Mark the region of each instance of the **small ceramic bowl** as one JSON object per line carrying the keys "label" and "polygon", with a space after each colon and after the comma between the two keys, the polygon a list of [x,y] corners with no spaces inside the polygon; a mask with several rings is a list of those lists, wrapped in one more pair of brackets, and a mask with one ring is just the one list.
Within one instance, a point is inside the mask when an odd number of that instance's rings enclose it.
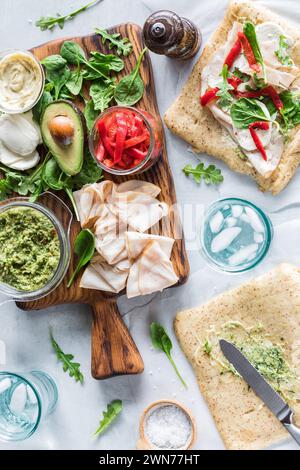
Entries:
{"label": "small ceramic bowl", "polygon": [[158,450],[147,438],[145,433],[145,429],[146,421],[151,412],[156,408],[169,405],[174,405],[181,409],[185,413],[189,420],[191,424],[191,435],[184,448],[177,450],[187,450],[192,449],[195,443],[197,435],[196,426],[195,420],[189,409],[177,401],[176,400],[162,399],[152,403],[147,407],[146,407],[141,416],[139,429],[140,433],[140,438],[136,446],[138,450],[149,450],[154,449]]}

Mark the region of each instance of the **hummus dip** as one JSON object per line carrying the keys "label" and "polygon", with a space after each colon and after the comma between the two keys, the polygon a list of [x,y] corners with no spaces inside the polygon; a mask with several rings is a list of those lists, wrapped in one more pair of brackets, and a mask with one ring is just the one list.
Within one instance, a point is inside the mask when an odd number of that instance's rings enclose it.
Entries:
{"label": "hummus dip", "polygon": [[23,112],[33,107],[40,95],[43,87],[44,79],[42,68],[39,63],[30,53],[21,51],[7,53],[0,61],[0,108],[4,111],[14,113]]}

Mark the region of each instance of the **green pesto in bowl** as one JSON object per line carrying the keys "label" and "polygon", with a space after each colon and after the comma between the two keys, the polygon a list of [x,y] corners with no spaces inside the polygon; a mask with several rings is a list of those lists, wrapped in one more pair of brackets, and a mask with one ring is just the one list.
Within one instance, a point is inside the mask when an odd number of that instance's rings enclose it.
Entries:
{"label": "green pesto in bowl", "polygon": [[35,291],[46,285],[56,272],[58,267],[61,255],[61,249],[60,242],[56,228],[48,217],[36,209],[19,206],[7,209],[0,214],[0,282],[7,284],[20,291]]}

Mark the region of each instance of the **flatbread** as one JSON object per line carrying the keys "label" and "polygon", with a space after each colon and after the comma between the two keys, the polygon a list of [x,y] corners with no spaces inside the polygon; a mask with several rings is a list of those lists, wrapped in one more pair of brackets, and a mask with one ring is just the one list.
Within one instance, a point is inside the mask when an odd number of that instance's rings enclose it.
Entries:
{"label": "flatbread", "polygon": [[231,138],[228,133],[214,117],[209,109],[202,107],[199,103],[201,83],[201,72],[211,59],[212,55],[225,43],[228,33],[231,29],[234,22],[241,18],[249,20],[255,24],[271,20],[279,25],[296,41],[291,51],[291,55],[296,65],[300,68],[300,33],[298,28],[282,20],[279,16],[260,6],[255,6],[250,2],[244,2],[232,1],[229,6],[223,20],[205,47],[200,58],[178,98],[165,114],[164,119],[166,124],[170,130],[185,140],[195,148],[196,152],[204,152],[223,161],[234,171],[252,176],[263,191],[271,191],[274,195],[283,190],[292,178],[300,162],[300,126],[295,127],[291,133],[290,141],[285,146],[281,160],[277,168],[269,178],[264,178],[246,161],[242,160],[239,156],[240,152],[238,146]]}
{"label": "flatbread", "polygon": [[[284,350],[286,359],[291,366],[299,369],[300,331],[300,269],[288,264],[282,264],[260,277],[249,282],[234,290],[224,293],[202,306],[178,313],[174,323],[175,332],[183,350],[194,369],[200,389],[209,407],[225,445],[229,449],[251,450],[264,448],[287,437],[288,433],[274,416],[242,379],[231,374],[220,375],[220,369],[203,350],[203,344],[207,336],[207,330],[212,326],[219,328],[226,322],[231,320],[242,322],[246,327],[250,327],[258,323],[262,323],[272,342],[277,343],[280,338],[284,338]],[[300,423],[300,402],[296,405],[292,405],[295,412],[296,422]]]}

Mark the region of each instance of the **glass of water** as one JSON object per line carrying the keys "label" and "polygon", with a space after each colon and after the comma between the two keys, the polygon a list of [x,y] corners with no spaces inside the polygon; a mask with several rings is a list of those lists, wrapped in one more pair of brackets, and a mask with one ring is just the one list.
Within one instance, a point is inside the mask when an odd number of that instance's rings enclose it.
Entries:
{"label": "glass of water", "polygon": [[46,373],[39,371],[32,371],[28,373],[15,373],[3,371],[0,374],[0,441],[14,441],[23,440],[31,436],[36,430],[42,420],[52,413],[56,405],[58,397],[57,386],[51,377]]}

